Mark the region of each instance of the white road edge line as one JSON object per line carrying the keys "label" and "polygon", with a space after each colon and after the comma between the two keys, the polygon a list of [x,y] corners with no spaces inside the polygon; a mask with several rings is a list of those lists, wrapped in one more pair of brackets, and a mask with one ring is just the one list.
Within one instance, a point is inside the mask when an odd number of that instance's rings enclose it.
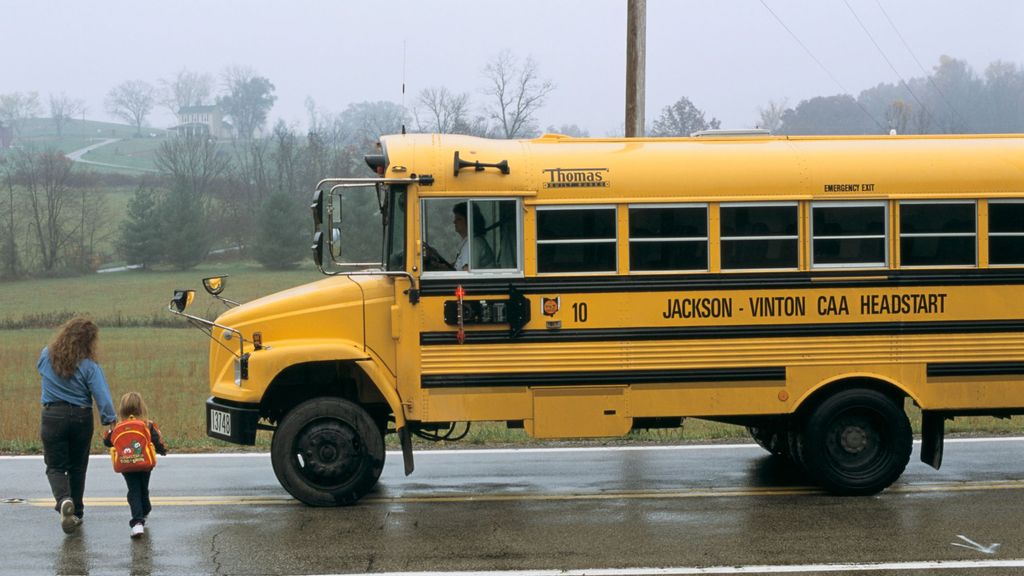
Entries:
{"label": "white road edge line", "polygon": [[644,568],[610,568],[555,570],[460,571],[444,571],[326,574],[315,576],[649,576],[677,576],[711,574],[760,574],[846,572],[949,570],[1024,567],[1024,559],[1007,560],[885,562],[881,563],[780,565],[761,565],[694,567]]}
{"label": "white road edge line", "polygon": [[[418,458],[436,455],[524,454],[541,453],[578,452],[674,451],[729,449],[752,449],[763,450],[757,444],[708,444],[629,446],[520,448],[480,449],[469,448],[461,449],[443,449],[439,450],[429,449],[416,450],[414,455]],[[169,454],[160,458],[177,458],[181,459],[202,458],[266,458],[271,455],[266,452],[215,452],[206,453]],[[967,438],[946,439],[944,444],[1001,442],[1024,442],[1024,436],[1013,436],[1011,437]],[[15,460],[20,459],[41,460],[43,455],[0,455],[0,460]],[[108,454],[92,454],[90,459],[110,459]],[[401,452],[397,450],[388,450],[387,455],[401,456]],[[920,440],[915,440],[913,444],[920,444]]]}

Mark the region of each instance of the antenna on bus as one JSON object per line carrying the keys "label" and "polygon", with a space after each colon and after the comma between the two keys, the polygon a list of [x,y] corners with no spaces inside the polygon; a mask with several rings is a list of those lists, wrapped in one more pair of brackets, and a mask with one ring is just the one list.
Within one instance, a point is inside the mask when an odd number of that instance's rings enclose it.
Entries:
{"label": "antenna on bus", "polygon": [[406,40],[403,40],[403,56],[402,79],[402,86],[401,91],[402,97],[402,101],[403,119],[401,129],[401,134],[404,135],[406,134],[406,129],[404,121],[405,103],[405,95],[406,67]]}

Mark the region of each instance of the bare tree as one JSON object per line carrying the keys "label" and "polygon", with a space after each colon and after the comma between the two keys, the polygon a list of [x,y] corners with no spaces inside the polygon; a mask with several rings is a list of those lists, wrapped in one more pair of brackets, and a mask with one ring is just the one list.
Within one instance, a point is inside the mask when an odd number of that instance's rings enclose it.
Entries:
{"label": "bare tree", "polygon": [[276,100],[274,93],[275,87],[267,78],[260,76],[250,67],[233,66],[226,69],[222,75],[226,94],[218,99],[218,103],[231,118],[239,138],[244,139],[251,139],[258,129],[262,129],[266,121],[268,114]]}
{"label": "bare tree", "polygon": [[710,121],[706,121],[704,111],[696,107],[685,95],[672,105],[664,107],[661,114],[654,122],[652,130],[648,134],[658,137],[688,136],[692,133],[704,130],[720,128],[720,121],[713,117]]}
{"label": "bare tree", "polygon": [[408,117],[406,109],[400,105],[389,101],[379,101],[377,102],[361,102],[350,104],[340,115],[338,119],[340,123],[339,132],[345,136],[345,145],[354,146],[362,153],[373,147],[381,135],[399,133],[405,124]]}
{"label": "bare tree", "polygon": [[169,80],[165,79],[160,80],[160,103],[169,110],[172,114],[177,115],[182,108],[205,105],[211,102],[214,84],[212,75],[180,69],[174,78]]}
{"label": "bare tree", "polygon": [[13,129],[14,133],[20,135],[24,122],[37,116],[39,111],[38,92],[14,92],[0,95],[0,122],[7,124]]}
{"label": "bare tree", "polygon": [[20,263],[17,240],[19,219],[16,214],[17,208],[15,201],[14,170],[14,163],[4,158],[0,158],[0,164],[4,169],[6,192],[0,206],[0,254],[0,269],[4,278],[16,278],[20,272]]}
{"label": "bare tree", "polygon": [[36,241],[43,269],[49,273],[56,269],[67,246],[78,230],[72,226],[69,211],[75,199],[68,184],[72,163],[57,149],[49,149],[42,152],[17,151],[10,160],[13,164],[14,183],[24,189],[29,215],[29,224]]}
{"label": "bare tree", "polygon": [[895,130],[897,134],[906,134],[912,117],[912,106],[908,103],[902,100],[896,100],[891,102],[885,113],[885,119],[890,130]]}
{"label": "bare tree", "polygon": [[125,81],[109,91],[105,102],[108,112],[112,115],[122,119],[136,127],[136,134],[141,134],[141,128],[145,119],[152,110],[156,99],[156,89],[147,82],[141,80]]}
{"label": "bare tree", "polygon": [[529,57],[520,64],[518,60],[509,50],[505,50],[488,62],[483,71],[487,84],[482,92],[492,100],[486,109],[488,116],[496,122],[499,133],[505,138],[514,138],[526,135],[534,130],[534,115],[543,105],[548,95],[554,90],[555,86],[552,81],[540,78],[537,63]]}
{"label": "bare tree", "polygon": [[[444,87],[430,87],[421,91],[417,99],[418,104],[413,110],[417,125],[417,129],[422,132],[449,133],[469,133],[470,125],[467,119],[469,112],[469,93],[454,94]],[[419,116],[421,107],[423,111],[423,119]]]}
{"label": "bare tree", "polygon": [[190,136],[185,136],[163,142],[155,155],[155,162],[158,168],[170,178],[170,188],[160,205],[161,229],[167,247],[165,260],[180,269],[188,269],[200,263],[208,252],[214,238],[210,225],[211,202],[218,189],[224,184],[230,168],[231,160],[228,154],[218,149],[215,143],[206,138]]}
{"label": "bare tree", "polygon": [[778,133],[782,125],[782,117],[787,108],[787,101],[785,98],[779,101],[769,100],[767,107],[758,107],[759,118],[758,127],[764,129],[768,130],[773,133]]}
{"label": "bare tree", "polygon": [[62,92],[58,95],[50,94],[49,101],[50,114],[58,136],[62,136],[64,127],[69,123],[77,116],[84,113],[85,109],[85,102],[81,99],[72,99]]}
{"label": "bare tree", "polygon": [[109,239],[111,235],[110,212],[105,195],[86,188],[80,188],[77,192],[76,205],[72,207],[78,210],[78,221],[69,248],[69,260],[77,267],[79,272],[93,272],[98,268],[99,262],[98,244]]}
{"label": "bare tree", "polygon": [[163,142],[155,154],[154,159],[156,166],[163,172],[172,178],[173,187],[185,190],[197,201],[204,202],[208,201],[213,189],[215,181],[226,175],[231,165],[231,157],[219,149],[215,143],[201,137],[182,137]]}
{"label": "bare tree", "polygon": [[307,96],[303,102],[307,112],[308,122],[308,131],[311,133],[319,133],[321,125],[324,120],[322,111],[318,110],[316,102],[311,96]]}
{"label": "bare tree", "polygon": [[589,131],[575,124],[562,124],[561,126],[549,125],[544,131],[551,134],[558,134],[578,138],[586,138],[590,137]]}

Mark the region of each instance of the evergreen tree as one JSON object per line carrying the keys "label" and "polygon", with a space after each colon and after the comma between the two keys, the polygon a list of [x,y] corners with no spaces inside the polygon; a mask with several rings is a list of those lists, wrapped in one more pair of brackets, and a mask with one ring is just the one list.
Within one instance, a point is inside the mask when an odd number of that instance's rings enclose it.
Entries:
{"label": "evergreen tree", "polygon": [[160,232],[159,240],[163,247],[163,260],[181,270],[189,269],[199,264],[209,252],[211,241],[211,235],[206,216],[205,204],[198,195],[183,187],[177,185],[165,195],[159,204],[160,224],[158,228]]}
{"label": "evergreen tree", "polygon": [[310,242],[309,229],[305,210],[301,203],[280,192],[274,192],[262,205],[259,213],[253,253],[256,260],[268,269],[292,269],[303,258],[309,256]]}
{"label": "evergreen tree", "polygon": [[161,260],[164,242],[161,233],[156,194],[152,189],[148,190],[140,186],[128,204],[126,217],[121,226],[117,244],[119,253],[129,265],[140,264],[145,270]]}
{"label": "evergreen tree", "polygon": [[654,122],[653,127],[650,131],[650,136],[661,137],[669,137],[688,136],[692,133],[710,129],[720,129],[721,122],[717,119],[706,120],[704,111],[698,108],[686,97],[682,97],[672,105],[664,107],[661,114]]}

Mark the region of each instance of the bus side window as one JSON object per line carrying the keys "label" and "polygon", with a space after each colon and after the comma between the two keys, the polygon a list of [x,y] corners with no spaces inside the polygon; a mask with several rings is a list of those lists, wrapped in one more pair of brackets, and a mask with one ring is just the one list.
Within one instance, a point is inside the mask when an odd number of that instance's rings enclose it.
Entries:
{"label": "bus side window", "polygon": [[881,267],[887,264],[886,208],[885,202],[821,202],[812,204],[812,244],[811,257],[813,267]]}
{"label": "bus side window", "polygon": [[1016,200],[989,200],[989,261],[991,265],[1024,265],[1024,201]]}
{"label": "bus side window", "polygon": [[516,200],[474,200],[470,202],[473,212],[478,215],[470,224],[472,235],[479,240],[473,249],[470,269],[479,271],[508,270],[516,270],[519,266],[518,246],[520,245],[518,237],[518,213]]}
{"label": "bus side window", "polygon": [[566,273],[615,272],[617,268],[616,239],[616,208],[612,206],[582,207],[537,207],[537,272],[542,273]]}
{"label": "bus side window", "polygon": [[491,200],[481,200],[461,198],[432,198],[423,200],[421,214],[423,249],[423,271],[428,272],[479,272],[518,271],[521,261],[519,253],[519,219],[518,200],[511,199]]}
{"label": "bus side window", "polygon": [[708,214],[706,205],[631,205],[629,209],[630,271],[708,271]]}
{"label": "bus side window", "polygon": [[745,203],[741,204],[723,204],[721,208],[721,269],[794,269],[798,267],[798,211],[796,203]]}
{"label": "bus side window", "polygon": [[975,265],[977,248],[976,237],[976,205],[974,201],[934,202],[905,201],[900,203],[900,257],[902,266],[971,265]]}

